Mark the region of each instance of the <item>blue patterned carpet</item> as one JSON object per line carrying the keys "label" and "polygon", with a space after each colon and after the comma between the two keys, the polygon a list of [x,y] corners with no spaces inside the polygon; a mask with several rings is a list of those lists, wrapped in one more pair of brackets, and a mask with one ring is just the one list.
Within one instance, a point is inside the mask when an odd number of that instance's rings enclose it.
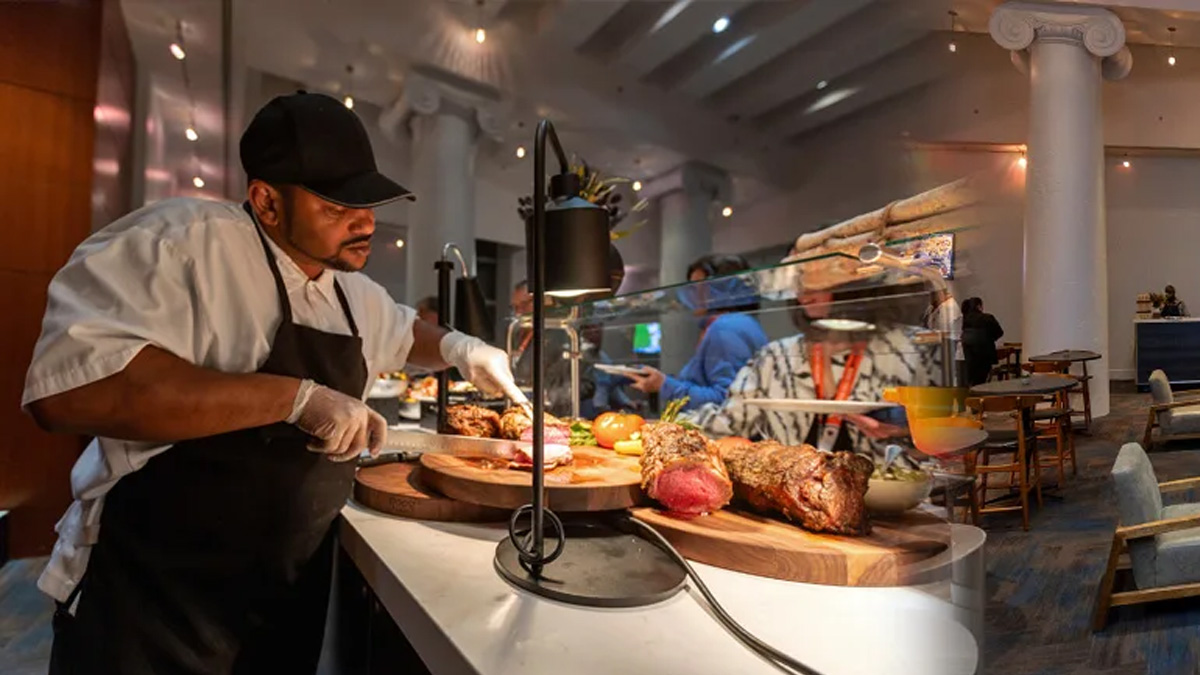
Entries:
{"label": "blue patterned carpet", "polygon": [[[1090,632],[1090,619],[1097,587],[1117,519],[1109,473],[1120,443],[1140,439],[1148,396],[1114,391],[1112,415],[1096,422],[1091,436],[1078,436],[1079,472],[1062,490],[1063,502],[1049,501],[1033,515],[1030,532],[1021,531],[1019,513],[986,516],[989,599],[984,673],[999,675],[1056,675],[1109,674],[1200,675],[1200,600],[1176,601],[1113,610],[1108,628],[1098,635]],[[45,559],[12,561],[0,569],[0,673],[7,675],[43,675],[46,671],[52,635],[50,623],[53,605],[34,585]],[[1151,455],[1160,481],[1200,475],[1200,443],[1164,447]],[[1200,500],[1200,494],[1181,494],[1175,499]]]}
{"label": "blue patterned carpet", "polygon": [[[1047,501],[1042,509],[1035,511],[1028,534],[1020,528],[1019,514],[1001,514],[985,517],[984,526],[988,533],[987,556],[989,600],[986,616],[985,672],[1000,675],[1059,675],[1091,673],[1170,675],[1200,674],[1200,600],[1195,599],[1113,609],[1106,630],[1093,635],[1089,628],[1096,592],[1106,561],[1117,514],[1109,472],[1121,443],[1141,440],[1149,396],[1114,391],[1111,415],[1095,422],[1091,436],[1078,436],[1079,473],[1062,489],[1063,502]],[[1159,482],[1200,475],[1200,443],[1160,446],[1151,456]],[[1175,501],[1200,501],[1200,494],[1180,493]]]}

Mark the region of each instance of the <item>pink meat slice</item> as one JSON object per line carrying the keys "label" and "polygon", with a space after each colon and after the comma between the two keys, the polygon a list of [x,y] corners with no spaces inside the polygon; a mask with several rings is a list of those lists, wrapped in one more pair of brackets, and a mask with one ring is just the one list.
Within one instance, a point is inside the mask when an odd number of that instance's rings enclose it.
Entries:
{"label": "pink meat slice", "polygon": [[671,423],[659,423],[644,428],[642,434],[644,452],[641,457],[642,485],[649,496],[671,512],[692,515],[708,513],[719,510],[730,502],[733,492],[732,484],[716,446],[700,433]]}

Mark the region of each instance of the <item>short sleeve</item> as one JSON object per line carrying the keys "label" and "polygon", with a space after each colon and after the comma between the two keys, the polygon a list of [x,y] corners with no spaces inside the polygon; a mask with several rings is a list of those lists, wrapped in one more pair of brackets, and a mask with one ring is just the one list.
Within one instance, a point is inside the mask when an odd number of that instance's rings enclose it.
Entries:
{"label": "short sleeve", "polygon": [[383,286],[365,278],[364,301],[367,307],[367,326],[363,336],[366,341],[364,352],[371,370],[370,375],[401,370],[405,367],[414,342],[413,328],[417,317],[415,309],[397,303]]}
{"label": "short sleeve", "polygon": [[112,236],[97,235],[82,244],[50,283],[43,325],[26,378],[22,407],[37,400],[77,388],[121,372],[143,347],[152,344],[194,363],[195,317],[191,262],[168,240],[151,230],[135,229]]}

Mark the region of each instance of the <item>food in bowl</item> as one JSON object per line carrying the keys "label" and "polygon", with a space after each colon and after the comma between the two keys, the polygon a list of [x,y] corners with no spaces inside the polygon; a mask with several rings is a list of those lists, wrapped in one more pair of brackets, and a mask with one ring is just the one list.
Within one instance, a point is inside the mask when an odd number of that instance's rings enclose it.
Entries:
{"label": "food in bowl", "polygon": [[916,507],[928,497],[932,488],[932,482],[929,475],[923,471],[898,467],[889,467],[885,470],[881,470],[877,467],[868,482],[868,487],[865,497],[865,504],[869,512],[877,514],[898,514]]}

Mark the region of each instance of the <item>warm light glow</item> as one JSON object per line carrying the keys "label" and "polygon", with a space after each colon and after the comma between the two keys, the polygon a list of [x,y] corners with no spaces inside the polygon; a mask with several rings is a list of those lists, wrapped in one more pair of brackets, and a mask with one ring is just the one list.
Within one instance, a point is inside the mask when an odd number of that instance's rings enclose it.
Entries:
{"label": "warm light glow", "polygon": [[589,289],[573,289],[554,291],[547,290],[545,293],[547,295],[566,298],[575,297],[591,293],[607,292],[612,289],[607,288],[593,288]]}
{"label": "warm light glow", "polygon": [[726,17],[722,16],[715,21],[712,27],[713,33],[720,33],[726,30],[730,24],[730,20]]}
{"label": "warm light glow", "polygon": [[821,90],[825,89],[828,85],[828,83],[826,80],[822,80],[817,83],[816,88],[817,90]]}
{"label": "warm light glow", "polygon": [[525,157],[526,151],[523,146],[518,146],[516,149],[516,157],[519,159]]}
{"label": "warm light glow", "polygon": [[353,109],[354,105],[354,100],[352,96],[348,95],[344,97],[343,102],[346,108]]}
{"label": "warm light glow", "polygon": [[725,206],[722,210],[722,216],[727,218],[732,216],[733,210],[731,206]]}
{"label": "warm light glow", "polygon": [[632,188],[635,192],[641,190],[643,186],[641,182],[642,181],[635,180],[632,184]]}
{"label": "warm light glow", "polygon": [[480,44],[484,43],[486,39],[486,31],[481,27],[475,30],[475,41]]}
{"label": "warm light glow", "polygon": [[1131,167],[1131,162],[1128,160],[1124,160],[1122,163],[1123,168],[1127,169]]}
{"label": "warm light glow", "polygon": [[949,51],[953,53],[957,51],[957,46],[955,42],[951,41],[948,46]]}
{"label": "warm light glow", "polygon": [[203,188],[205,185],[205,181],[199,176],[195,176],[192,181],[193,185],[197,188]]}
{"label": "warm light glow", "polygon": [[185,135],[188,140],[194,142],[198,140],[198,135],[195,129],[189,126],[185,131]]}
{"label": "warm light glow", "polygon": [[397,239],[395,242],[396,247],[399,248],[403,248],[406,242],[402,239]]}
{"label": "warm light glow", "polygon": [[1027,159],[1025,156],[1021,156],[1017,161],[1018,166],[1023,169],[1027,167]]}
{"label": "warm light glow", "polygon": [[182,60],[185,58],[186,54],[183,48],[177,43],[170,43],[169,49],[172,55],[178,60]]}
{"label": "warm light glow", "polygon": [[1176,63],[1176,59],[1174,55],[1172,55],[1168,57],[1167,62],[1169,66],[1174,66]]}

